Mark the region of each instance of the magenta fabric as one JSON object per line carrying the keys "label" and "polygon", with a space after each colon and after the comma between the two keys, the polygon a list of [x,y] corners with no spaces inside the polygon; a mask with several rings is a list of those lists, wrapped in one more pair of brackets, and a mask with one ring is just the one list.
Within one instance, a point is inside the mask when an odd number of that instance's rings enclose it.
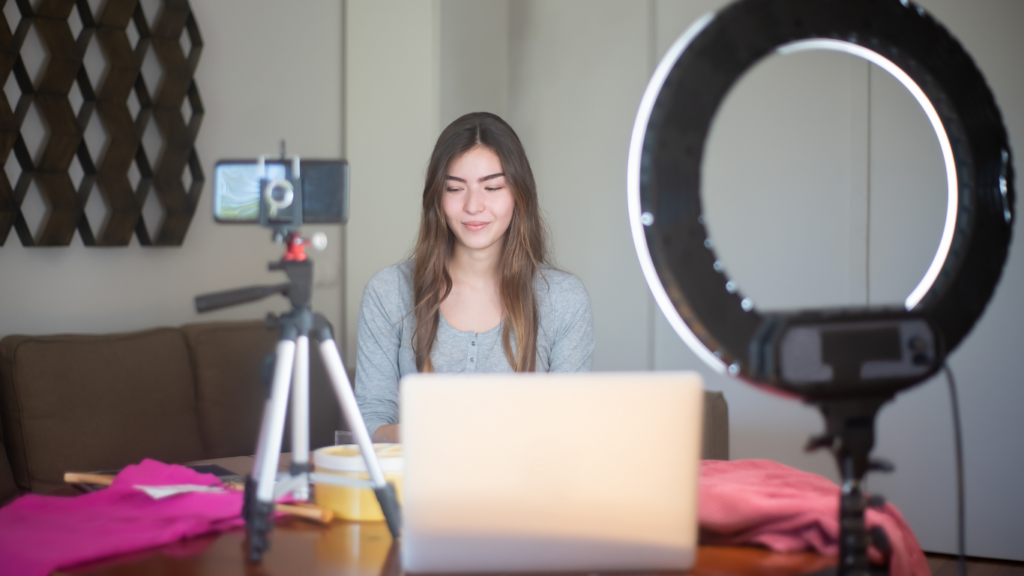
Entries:
{"label": "magenta fabric", "polygon": [[175,485],[179,484],[220,485],[219,479],[211,474],[202,474],[181,466],[164,464],[153,460],[145,460],[140,464],[127,467],[116,478],[109,488],[76,497],[26,495],[0,509],[0,573],[9,576],[44,576],[57,569],[107,557],[144,549],[207,533],[227,530],[244,524],[241,514],[242,492],[210,493],[188,493],[155,500],[133,485]]}
{"label": "magenta fabric", "polygon": [[[700,543],[714,545],[758,545],[779,551],[813,550],[824,555],[837,556],[839,529],[838,515],[840,488],[828,479],[767,460],[709,461],[701,462],[699,492]],[[888,503],[879,510],[869,509],[866,514],[867,526],[883,526],[893,550],[889,571],[892,576],[930,576],[927,561],[914,534],[896,507]],[[873,548],[869,551],[873,562],[882,563],[883,557]]]}

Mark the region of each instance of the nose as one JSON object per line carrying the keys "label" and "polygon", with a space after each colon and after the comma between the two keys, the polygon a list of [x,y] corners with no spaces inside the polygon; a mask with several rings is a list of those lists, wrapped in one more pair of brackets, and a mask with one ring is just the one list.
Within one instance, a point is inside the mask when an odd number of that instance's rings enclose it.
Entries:
{"label": "nose", "polygon": [[484,210],[484,204],[483,191],[472,185],[467,191],[464,209],[466,213],[473,215],[480,213]]}

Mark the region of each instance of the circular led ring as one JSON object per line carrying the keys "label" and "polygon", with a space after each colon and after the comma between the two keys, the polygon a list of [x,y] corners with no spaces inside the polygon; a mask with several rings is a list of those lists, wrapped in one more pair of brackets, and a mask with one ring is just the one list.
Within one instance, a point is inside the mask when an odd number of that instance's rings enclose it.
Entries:
{"label": "circular led ring", "polygon": [[1015,203],[1012,157],[998,107],[980,72],[958,42],[925,11],[905,0],[743,0],[698,20],[678,39],[659,64],[642,99],[632,135],[628,165],[628,203],[631,228],[641,267],[659,306],[674,329],[697,355],[718,371],[736,376],[746,373],[751,339],[764,318],[726,275],[704,224],[700,194],[702,157],[712,120],[727,92],[746,71],[767,55],[817,49],[840,51],[866,59],[895,76],[921,104],[938,137],[947,175],[947,217],[937,253],[924,277],[905,302],[906,309],[921,313],[939,331],[948,353],[964,338],[981,314],[1000,277],[1009,246]]}

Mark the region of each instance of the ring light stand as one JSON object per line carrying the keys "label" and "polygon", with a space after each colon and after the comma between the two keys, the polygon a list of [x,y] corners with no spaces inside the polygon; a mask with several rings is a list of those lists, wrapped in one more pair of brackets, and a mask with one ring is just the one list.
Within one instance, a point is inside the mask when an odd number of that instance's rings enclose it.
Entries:
{"label": "ring light stand", "polygon": [[[868,470],[891,470],[891,465],[868,458],[874,442],[874,419],[880,407],[898,392],[924,381],[943,366],[946,356],[963,340],[983,311],[1001,275],[1011,237],[1015,199],[1012,157],[999,109],[979,70],[958,42],[926,12],[907,0],[742,0],[695,22],[673,45],[657,67],[640,104],[632,136],[628,164],[628,204],[632,234],[643,272],[660,309],[686,344],[713,369],[765,389],[814,403],[825,417],[826,431],[810,440],[807,448],[830,448],[841,471],[839,574],[871,574],[866,548],[872,543],[884,553],[888,546],[882,531],[866,532],[864,510],[883,501],[865,498],[860,487]],[[701,165],[710,126],[718,107],[738,78],[765,56],[806,50],[832,50],[860,57],[886,70],[907,88],[923,108],[940,143],[947,180],[946,219],[939,247],[927,272],[901,308],[872,307],[760,312],[726,274],[706,230],[701,203]]]}

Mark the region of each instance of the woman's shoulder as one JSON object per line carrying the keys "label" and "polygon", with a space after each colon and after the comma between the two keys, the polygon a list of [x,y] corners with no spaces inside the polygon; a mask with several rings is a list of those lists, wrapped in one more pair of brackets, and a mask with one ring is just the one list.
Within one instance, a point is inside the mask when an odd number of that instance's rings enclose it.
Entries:
{"label": "woman's shoulder", "polygon": [[410,259],[380,270],[370,279],[365,288],[365,293],[374,295],[390,297],[412,295],[412,282],[414,267],[414,261]]}
{"label": "woman's shoulder", "polygon": [[387,267],[379,271],[373,275],[367,285],[395,285],[407,282],[411,282],[414,269],[414,260],[409,259]]}
{"label": "woman's shoulder", "polygon": [[534,289],[538,299],[543,303],[560,307],[562,306],[583,303],[589,303],[589,296],[581,280],[572,273],[545,266],[538,273],[534,282]]}

